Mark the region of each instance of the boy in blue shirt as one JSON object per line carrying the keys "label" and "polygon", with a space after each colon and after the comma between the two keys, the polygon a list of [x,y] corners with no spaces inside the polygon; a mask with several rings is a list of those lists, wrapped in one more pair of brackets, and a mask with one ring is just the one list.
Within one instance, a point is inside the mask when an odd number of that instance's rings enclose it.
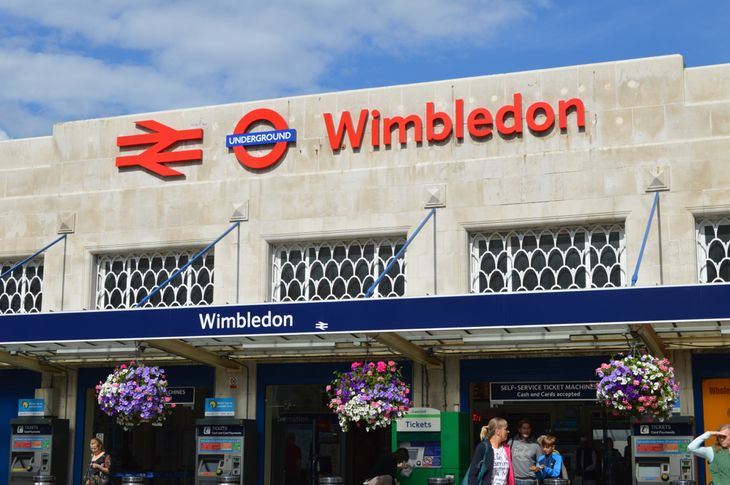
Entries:
{"label": "boy in blue shirt", "polygon": [[563,459],[559,452],[555,450],[556,437],[549,435],[542,437],[541,446],[543,454],[538,460],[537,466],[531,468],[534,471],[537,479],[541,484],[544,478],[559,478],[561,475]]}

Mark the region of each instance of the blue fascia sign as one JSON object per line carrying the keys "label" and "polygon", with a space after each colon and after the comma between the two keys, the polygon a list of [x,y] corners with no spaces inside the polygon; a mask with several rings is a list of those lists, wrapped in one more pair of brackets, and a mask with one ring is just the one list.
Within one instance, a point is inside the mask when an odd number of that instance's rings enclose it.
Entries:
{"label": "blue fascia sign", "polygon": [[0,315],[4,330],[0,335],[0,344],[110,340],[138,340],[162,338],[212,338],[285,335],[319,335],[376,332],[425,331],[465,329],[649,323],[662,322],[688,322],[730,320],[730,284],[705,284],[701,285],[633,287],[601,289],[414,297],[210,306]]}

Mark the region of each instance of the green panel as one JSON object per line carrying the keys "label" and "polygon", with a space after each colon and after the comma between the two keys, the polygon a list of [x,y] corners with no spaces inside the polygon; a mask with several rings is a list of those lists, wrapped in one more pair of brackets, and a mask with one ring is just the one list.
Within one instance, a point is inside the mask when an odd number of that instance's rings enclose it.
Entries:
{"label": "green panel", "polygon": [[469,421],[470,416],[468,413],[446,412],[442,412],[442,436],[441,440],[442,466],[442,476],[446,474],[455,474],[455,483],[459,484],[469,466],[471,460],[470,451],[470,434]]}

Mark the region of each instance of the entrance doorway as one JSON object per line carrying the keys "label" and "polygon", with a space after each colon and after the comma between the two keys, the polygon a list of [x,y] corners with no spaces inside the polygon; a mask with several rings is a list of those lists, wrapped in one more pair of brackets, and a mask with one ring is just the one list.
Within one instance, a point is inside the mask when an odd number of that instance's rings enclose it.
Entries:
{"label": "entrance doorway", "polygon": [[193,406],[177,406],[172,414],[165,419],[162,426],[140,425],[127,431],[116,423],[116,419],[103,412],[97,404],[95,389],[86,389],[86,410],[84,430],[83,469],[84,474],[89,460],[89,451],[88,444],[93,437],[100,437],[106,450],[112,457],[112,474],[146,474],[148,485],[193,485],[195,478],[195,420],[204,418],[205,399],[211,397],[211,387],[195,387],[195,401]]}
{"label": "entrance doorway", "polygon": [[479,442],[481,429],[494,417],[500,417],[508,422],[510,440],[518,436],[518,423],[524,419],[529,420],[532,428],[532,436],[536,439],[542,435],[552,435],[557,438],[556,449],[562,456],[571,480],[575,475],[576,452],[579,448],[581,436],[588,438],[588,446],[596,451],[599,475],[603,477],[603,483],[615,485],[623,483],[630,483],[630,467],[631,459],[628,442],[631,431],[629,422],[624,418],[618,418],[607,414],[598,401],[554,401],[506,402],[498,405],[492,405],[488,395],[483,391],[489,388],[489,383],[471,383],[470,408],[472,412],[472,450]]}
{"label": "entrance doorway", "polygon": [[337,417],[327,405],[329,399],[325,391],[325,385],[270,385],[266,387],[265,430],[265,466],[264,483],[275,485],[316,485],[321,476],[337,476],[342,478],[344,483],[361,483],[381,455],[392,451],[391,426],[368,432],[363,428],[354,427],[346,433],[341,430]]}

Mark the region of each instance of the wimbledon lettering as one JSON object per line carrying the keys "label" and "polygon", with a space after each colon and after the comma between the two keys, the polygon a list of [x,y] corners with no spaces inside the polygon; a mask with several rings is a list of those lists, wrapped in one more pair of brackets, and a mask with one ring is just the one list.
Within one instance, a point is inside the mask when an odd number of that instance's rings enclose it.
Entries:
{"label": "wimbledon lettering", "polygon": [[227,329],[283,327],[293,327],[293,315],[273,315],[270,310],[265,316],[254,315],[253,317],[249,311],[244,316],[238,311],[235,317],[222,317],[220,314],[214,313],[199,314],[200,323],[203,330],[208,329]]}
{"label": "wimbledon lettering", "polygon": [[[393,133],[398,131],[398,143],[406,144],[408,130],[413,130],[413,137],[416,142],[422,142],[423,132],[423,120],[419,115],[399,116],[381,119],[381,111],[361,109],[356,126],[349,111],[342,111],[337,129],[331,113],[324,113],[323,116],[332,150],[341,150],[346,135],[352,148],[360,148],[366,132],[365,126],[370,116],[371,145],[378,148],[381,144],[391,146]],[[523,133],[523,120],[534,135],[546,131],[555,126],[556,110],[547,102],[536,102],[523,111],[521,94],[516,92],[513,96],[513,103],[500,108],[494,117],[488,109],[481,107],[474,108],[466,118],[467,133],[476,138],[484,138],[490,136],[495,128],[500,134],[507,136]],[[426,141],[443,141],[453,134],[459,140],[464,139],[464,103],[462,99],[456,99],[454,105],[454,117],[445,112],[435,112],[434,102],[426,103]],[[585,110],[583,102],[579,99],[575,98],[566,101],[560,100],[557,108],[558,128],[567,129],[569,115],[574,116],[576,127],[585,128]]]}

